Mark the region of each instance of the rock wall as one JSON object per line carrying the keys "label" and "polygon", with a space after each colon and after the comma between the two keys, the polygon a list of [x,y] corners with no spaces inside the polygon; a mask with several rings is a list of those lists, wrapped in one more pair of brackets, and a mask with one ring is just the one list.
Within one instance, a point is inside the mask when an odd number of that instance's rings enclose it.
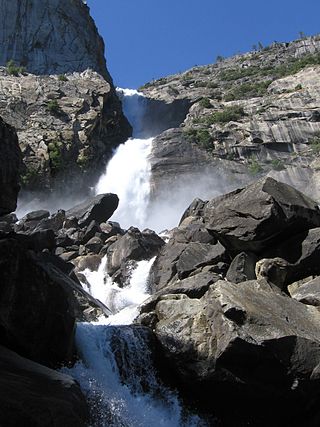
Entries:
{"label": "rock wall", "polygon": [[23,187],[30,189],[49,189],[68,181],[68,186],[72,186],[72,182],[76,181],[76,186],[79,191],[82,187],[87,188],[96,178],[104,167],[114,147],[128,138],[131,133],[131,128],[121,110],[121,105],[110,83],[94,71],[88,70],[81,73],[68,74],[62,79],[55,75],[47,76],[38,76],[30,74],[17,76],[9,75],[6,69],[0,67],[0,113],[5,120],[16,128],[25,164],[22,180]]}
{"label": "rock wall", "polygon": [[[199,176],[206,176],[206,186],[215,180],[216,170],[221,171],[220,175],[227,185],[225,191],[247,183],[263,175],[268,175],[295,186],[316,198],[320,199],[318,164],[320,125],[320,108],[319,87],[320,65],[320,36],[315,36],[288,43],[275,43],[263,49],[221,60],[211,65],[193,68],[183,73],[163,78],[145,85],[140,90],[150,99],[179,107],[183,101],[188,102],[191,106],[185,119],[178,130],[163,134],[154,140],[151,154],[153,186],[155,194],[170,182],[178,189],[192,173],[191,183],[197,181]],[[208,167],[203,168],[203,161],[198,162],[200,150]],[[190,155],[185,155],[187,146],[187,153],[194,152],[194,161],[190,163]],[[166,175],[159,173],[159,165],[166,171]],[[177,152],[181,158],[177,163]],[[212,197],[214,193],[209,194],[205,197]],[[168,150],[172,143],[174,149]]]}
{"label": "rock wall", "polygon": [[114,148],[131,136],[132,130],[122,111],[122,107],[107,69],[104,54],[104,44],[89,13],[89,8],[80,0],[16,0],[12,1],[0,0],[0,42],[2,47],[0,55],[0,72],[0,114],[12,126],[16,128],[25,166],[22,176],[22,187],[28,190],[49,190],[66,187],[67,182],[69,190],[79,193],[85,192],[94,184],[111,155]]}
{"label": "rock wall", "polygon": [[96,71],[110,81],[110,76],[107,71],[104,55],[104,44],[89,13],[89,9],[82,0],[0,0],[0,43],[2,47],[0,54],[0,65],[6,65],[7,61],[13,60],[20,66],[25,67],[28,72],[35,74],[59,74],[77,71],[81,72],[89,68]]}

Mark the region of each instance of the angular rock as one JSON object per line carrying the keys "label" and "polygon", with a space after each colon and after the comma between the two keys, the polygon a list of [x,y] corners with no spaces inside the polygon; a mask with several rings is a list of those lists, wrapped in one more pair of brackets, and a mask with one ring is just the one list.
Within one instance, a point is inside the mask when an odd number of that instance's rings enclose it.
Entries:
{"label": "angular rock", "polygon": [[252,280],[256,279],[255,266],[257,261],[257,257],[253,254],[249,253],[241,252],[233,259],[227,272],[226,277],[227,280],[233,283],[238,283],[243,282],[248,280]]}
{"label": "angular rock", "polygon": [[254,253],[258,253],[280,240],[281,241],[292,234],[320,226],[320,210],[316,203],[292,187],[271,178],[264,178],[242,189],[238,190],[212,200],[207,203],[204,214],[206,226],[210,232],[219,239],[224,246],[234,253],[245,251],[250,251]]}
{"label": "angular rock", "polygon": [[195,242],[185,243],[179,243],[172,239],[162,248],[153,265],[151,268],[149,280],[152,293],[166,288],[169,284],[173,283],[178,279],[182,280],[189,276],[194,271],[200,267],[208,265],[214,265],[227,260],[228,256],[224,247],[219,243],[214,245]]}
{"label": "angular rock", "polygon": [[16,209],[17,201],[17,196],[20,188],[19,183],[19,177],[22,164],[22,155],[19,147],[17,135],[15,129],[4,122],[0,116],[0,196],[0,216],[8,214]]}
{"label": "angular rock", "polygon": [[39,221],[50,216],[50,212],[46,210],[36,210],[38,211],[34,211],[30,212],[24,216],[21,220],[22,221],[28,222],[31,221]]}
{"label": "angular rock", "polygon": [[[265,281],[252,281],[235,284],[224,281],[219,281],[210,287],[207,293],[200,299],[190,299],[185,295],[166,295],[157,303],[155,311],[158,320],[155,327],[155,332],[163,348],[167,363],[177,375],[184,388],[197,395],[200,400],[211,408],[213,401],[215,410],[222,413],[226,418],[230,417],[230,402],[240,421],[244,419],[259,425],[267,425],[272,421],[272,417],[277,413],[277,422],[287,425],[298,420],[302,422],[304,416],[311,418],[311,407],[319,413],[319,387],[320,333],[319,328],[320,314],[316,307],[307,306],[279,293],[273,291]],[[264,407],[273,407],[272,413],[263,412]]]}
{"label": "angular rock", "polygon": [[293,284],[288,286],[288,291],[291,297],[298,301],[302,302],[302,303],[319,307],[320,305],[320,276],[301,284]]}
{"label": "angular rock", "polygon": [[98,254],[102,248],[103,247],[103,243],[101,239],[98,237],[92,237],[85,245],[86,250],[93,253]]}
{"label": "angular rock", "polygon": [[61,288],[65,292],[65,297],[68,301],[70,307],[70,311],[77,321],[87,322],[96,321],[98,317],[103,315],[107,317],[111,314],[111,311],[100,301],[94,298],[83,289],[75,274],[73,272],[73,265],[65,262],[61,259],[48,254],[42,254],[37,256],[37,263],[45,272],[50,281]]}
{"label": "angular rock", "polygon": [[278,287],[282,290],[285,290],[287,281],[287,277],[290,276],[291,271],[292,267],[287,261],[281,258],[277,257],[276,258],[268,259],[264,258],[260,260],[256,263],[255,271],[257,279],[265,279],[269,283],[274,285]]}
{"label": "angular rock", "polygon": [[107,221],[112,215],[118,206],[119,200],[117,195],[110,193],[98,195],[74,207],[66,212],[66,217],[68,218],[72,217],[76,218],[80,227],[84,227],[88,226],[93,221],[100,223]]}
{"label": "angular rock", "polygon": [[150,259],[158,253],[161,248],[165,243],[156,233],[150,230],[145,230],[142,232],[138,229],[134,227],[130,227],[127,232],[116,240],[113,244],[108,247],[107,252],[108,256],[107,269],[108,274],[117,276],[116,280],[121,282],[126,279],[130,271],[131,263],[135,261],[147,260]]}
{"label": "angular rock", "polygon": [[50,369],[24,358],[0,345],[0,416],[1,424],[7,427],[26,426],[35,426],[58,427],[62,426],[71,427],[86,427],[88,419],[88,410],[86,401],[79,386],[74,379],[66,375]]}

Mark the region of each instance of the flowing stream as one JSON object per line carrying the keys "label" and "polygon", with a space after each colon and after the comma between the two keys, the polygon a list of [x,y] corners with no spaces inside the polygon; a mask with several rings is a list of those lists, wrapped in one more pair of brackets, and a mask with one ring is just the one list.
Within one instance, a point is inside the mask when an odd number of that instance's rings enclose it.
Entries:
{"label": "flowing stream", "polygon": [[[197,427],[206,425],[198,416],[190,413],[184,408],[176,392],[170,390],[159,380],[153,363],[152,338],[146,328],[131,325],[138,313],[137,306],[149,297],[147,278],[154,259],[147,261],[140,261],[132,273],[129,285],[123,288],[112,282],[106,271],[107,258],[103,257],[98,271],[83,270],[87,282],[87,290],[94,297],[100,300],[110,308],[113,315],[107,318],[101,318],[95,323],[78,323],[76,333],[76,344],[81,360],[73,368],[64,370],[77,379],[90,404],[92,422],[90,427],[149,427],[153,426],[176,427]],[[150,192],[150,171],[148,159],[151,148],[152,138],[142,140],[140,124],[145,103],[143,97],[135,91],[122,90],[122,95],[125,113],[136,130],[135,137],[118,148],[97,185],[96,192],[114,192],[119,195],[121,201],[113,219],[119,221],[122,227],[136,226],[143,228],[145,221]]]}

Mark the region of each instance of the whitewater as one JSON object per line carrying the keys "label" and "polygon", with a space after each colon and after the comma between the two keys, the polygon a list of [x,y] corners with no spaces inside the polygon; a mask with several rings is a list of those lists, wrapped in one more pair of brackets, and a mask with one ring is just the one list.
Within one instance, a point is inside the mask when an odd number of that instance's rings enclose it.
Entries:
{"label": "whitewater", "polygon": [[[87,269],[82,272],[86,279],[83,286],[92,296],[105,304],[113,314],[108,317],[101,316],[96,322],[77,324],[75,341],[80,359],[71,369],[62,369],[78,381],[89,402],[91,413],[91,427],[148,427],[152,426],[177,427],[197,427],[208,425],[196,415],[191,413],[182,404],[177,392],[171,390],[159,380],[154,364],[148,335],[146,329],[131,324],[138,314],[138,306],[149,297],[148,290],[148,275],[154,259],[138,262],[132,273],[129,284],[122,288],[112,281],[106,272],[107,257],[105,255],[97,271]],[[96,194],[110,192],[118,194],[120,201],[119,207],[112,219],[119,222],[122,227],[126,228],[133,225],[142,228],[146,224],[150,197],[150,165],[148,160],[151,150],[152,138],[142,139],[141,119],[145,105],[144,97],[136,91],[128,90],[119,90],[125,113],[135,128],[134,137],[118,148],[96,186],[95,190]]]}

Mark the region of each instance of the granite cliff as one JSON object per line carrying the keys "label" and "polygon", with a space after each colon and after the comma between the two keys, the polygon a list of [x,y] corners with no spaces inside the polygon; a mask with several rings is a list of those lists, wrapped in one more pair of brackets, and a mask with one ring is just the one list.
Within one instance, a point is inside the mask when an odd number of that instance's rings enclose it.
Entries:
{"label": "granite cliff", "polygon": [[10,1],[0,0],[0,43],[3,48],[0,54],[0,116],[17,130],[20,146],[23,154],[24,166],[22,170],[22,186],[30,190],[49,190],[63,187],[67,181],[69,189],[76,180],[76,190],[85,191],[93,183],[110,157],[113,149],[131,135],[131,127],[124,115],[104,59],[104,44],[89,13],[89,8],[80,0],[34,0]]}
{"label": "granite cliff", "polygon": [[286,182],[306,191],[314,197],[320,198],[318,186],[320,114],[319,80],[320,72],[320,36],[315,36],[297,40],[290,43],[274,43],[270,46],[225,59],[219,57],[214,65],[197,66],[183,73],[159,79],[143,86],[141,90],[151,101],[177,108],[186,115],[179,126],[162,134],[154,140],[152,159],[153,185],[155,193],[159,194],[170,184],[183,185],[196,183],[201,176],[206,176],[207,186],[212,188],[224,183],[223,191],[227,191],[237,186],[246,184],[263,175],[269,175]]}

